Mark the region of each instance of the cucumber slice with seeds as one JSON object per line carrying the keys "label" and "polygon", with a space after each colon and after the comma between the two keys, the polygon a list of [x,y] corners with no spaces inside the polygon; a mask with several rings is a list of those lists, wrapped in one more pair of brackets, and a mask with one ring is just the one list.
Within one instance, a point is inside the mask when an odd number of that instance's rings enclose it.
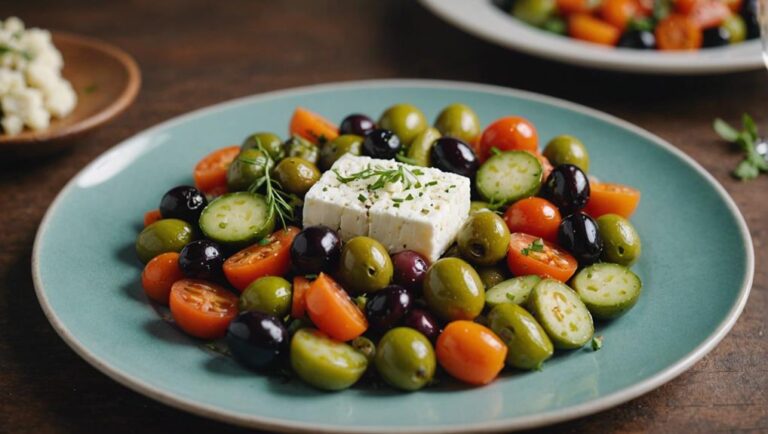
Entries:
{"label": "cucumber slice with seeds", "polygon": [[533,154],[525,151],[506,151],[493,156],[486,161],[477,172],[476,181],[477,190],[484,200],[495,203],[509,203],[536,194],[541,186],[543,171],[541,163]]}
{"label": "cucumber slice with seeds", "polygon": [[583,269],[576,275],[572,282],[574,288],[583,302],[594,316],[601,319],[615,318],[624,314],[635,305],[641,293],[642,283],[639,277],[629,269],[621,265],[610,263],[598,263]]}
{"label": "cucumber slice with seeds", "polygon": [[532,275],[527,276],[521,276],[506,280],[495,285],[486,292],[486,304],[491,308],[503,303],[511,303],[521,305],[527,302],[530,293],[533,289],[541,280],[540,276]]}
{"label": "cucumber slice with seeds", "polygon": [[575,292],[562,282],[552,279],[545,279],[538,283],[529,296],[528,305],[530,311],[547,333],[556,348],[565,349],[573,349],[580,348],[592,338],[594,331],[594,325],[590,312]]}
{"label": "cucumber slice with seeds", "polygon": [[274,216],[270,215],[266,200],[263,195],[247,192],[237,192],[223,195],[210,202],[201,214],[199,222],[200,227],[205,236],[217,242],[233,246],[244,246],[255,242],[268,235],[274,230],[275,224]]}

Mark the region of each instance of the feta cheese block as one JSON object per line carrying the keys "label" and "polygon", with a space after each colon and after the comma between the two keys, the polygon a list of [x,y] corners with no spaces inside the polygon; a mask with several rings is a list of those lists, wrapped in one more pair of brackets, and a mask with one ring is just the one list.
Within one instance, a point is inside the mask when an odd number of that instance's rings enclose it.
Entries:
{"label": "feta cheese block", "polygon": [[[381,160],[347,154],[338,160],[307,193],[304,200],[303,217],[303,226],[324,225],[338,231],[344,242],[355,236],[368,236],[382,243],[391,254],[405,250],[413,250],[423,255],[431,261],[437,260],[454,241],[460,229],[468,217],[470,206],[470,182],[468,178],[436,169],[413,166],[389,160]],[[396,171],[401,174],[400,179],[384,183],[380,182],[382,171]]]}

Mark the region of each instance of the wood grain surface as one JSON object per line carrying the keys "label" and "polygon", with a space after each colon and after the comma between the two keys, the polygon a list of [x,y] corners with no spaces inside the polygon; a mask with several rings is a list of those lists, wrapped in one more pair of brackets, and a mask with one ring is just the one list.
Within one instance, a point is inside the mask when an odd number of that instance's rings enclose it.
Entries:
{"label": "wood grain surface", "polygon": [[219,0],[143,0],[119,1],[59,0],[0,0],[0,17],[18,15],[30,25],[89,35],[119,46],[136,57],[143,74],[143,87],[135,104],[116,121],[82,138],[73,149],[55,157],[19,163],[2,162],[0,173],[0,432],[5,433],[233,433],[245,430],[203,419],[169,408],[122,387],[86,364],[60,340],[45,318],[34,295],[30,271],[31,244],[41,218],[58,191],[81,168],[105,150],[137,132],[176,115],[220,101],[269,90],[331,81],[395,77],[451,79],[490,83],[543,93],[585,104],[636,123],[676,145],[708,169],[733,196],[748,222],[755,244],[757,268],[753,290],[745,311],[733,330],[713,352],[686,373],[657,390],[612,410],[541,430],[555,432],[728,432],[749,433],[768,432],[768,293],[768,175],[744,184],[728,176],[740,158],[737,152],[718,140],[711,130],[712,119],[719,116],[734,121],[745,111],[751,113],[768,134],[768,75],[763,71],[711,77],[647,77],[578,69],[520,55],[486,43],[453,28],[434,17],[412,0]]}

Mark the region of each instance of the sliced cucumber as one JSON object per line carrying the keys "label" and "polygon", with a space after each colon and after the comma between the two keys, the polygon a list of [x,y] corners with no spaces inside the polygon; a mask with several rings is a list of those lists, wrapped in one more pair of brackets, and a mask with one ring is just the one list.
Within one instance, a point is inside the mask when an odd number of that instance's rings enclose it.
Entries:
{"label": "sliced cucumber", "polygon": [[223,195],[210,202],[201,214],[199,222],[200,227],[205,236],[220,243],[235,246],[244,246],[255,242],[271,233],[274,229],[275,223],[274,215],[269,214],[266,200],[263,195],[247,192],[237,192]]}
{"label": "sliced cucumber", "polygon": [[495,203],[509,203],[536,194],[541,186],[543,171],[541,163],[533,154],[525,151],[506,151],[493,156],[486,161],[477,172],[476,181],[477,190],[483,199]]}
{"label": "sliced cucumber", "polygon": [[527,276],[521,276],[506,280],[494,286],[487,291],[485,297],[487,305],[491,308],[503,303],[523,304],[527,301],[532,290],[541,280],[540,276],[532,275]]}
{"label": "sliced cucumber", "polygon": [[593,321],[588,309],[573,290],[561,282],[553,279],[544,279],[538,283],[531,293],[528,302],[529,309],[539,322],[553,342],[556,348],[565,349],[573,349],[580,348],[592,338],[594,331]]}
{"label": "sliced cucumber", "polygon": [[635,305],[641,293],[642,283],[639,277],[625,266],[609,263],[598,263],[585,268],[576,275],[572,282],[574,288],[583,302],[594,316],[601,319],[615,318],[624,314]]}

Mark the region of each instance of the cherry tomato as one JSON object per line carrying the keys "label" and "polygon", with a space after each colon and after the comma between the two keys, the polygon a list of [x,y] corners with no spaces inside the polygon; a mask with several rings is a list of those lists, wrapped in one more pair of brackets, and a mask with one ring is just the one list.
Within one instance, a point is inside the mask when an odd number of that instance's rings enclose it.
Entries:
{"label": "cherry tomato", "polygon": [[523,233],[512,233],[507,259],[507,263],[510,270],[515,276],[536,275],[543,277],[550,277],[565,283],[576,271],[578,264],[575,258],[565,251],[548,241],[538,242],[539,237]]}
{"label": "cherry tomato", "polygon": [[169,302],[169,298],[172,285],[177,281],[185,278],[178,265],[179,254],[175,252],[167,252],[159,255],[150,260],[146,265],[142,273],[142,286],[147,296],[151,299],[166,306]]}
{"label": "cherry tomato", "polygon": [[562,219],[558,208],[548,201],[542,198],[534,197],[530,197],[516,202],[508,208],[504,214],[504,219],[511,233],[520,232],[543,238],[548,241],[556,243],[558,228]]}
{"label": "cherry tomato", "polygon": [[739,13],[742,9],[743,0],[725,0],[725,3],[733,13]]}
{"label": "cherry tomato", "polygon": [[465,320],[458,320],[448,324],[437,340],[435,349],[438,362],[450,375],[464,382],[475,385],[482,385],[487,384],[494,380],[503,368],[508,349],[501,339],[486,327],[474,322]]}
{"label": "cherry tomato", "polygon": [[605,214],[617,214],[625,218],[629,218],[633,214],[639,203],[641,196],[639,191],[633,188],[619,184],[603,183],[593,183],[591,186],[590,197],[583,211],[596,219]]}
{"label": "cherry tomato", "polygon": [[621,31],[613,25],[587,14],[574,14],[569,17],[568,24],[569,34],[574,38],[598,44],[614,46],[618,41],[621,35]]}
{"label": "cherry tomato", "polygon": [[690,18],[686,16],[677,14],[672,14],[658,23],[655,32],[658,48],[661,50],[695,50],[700,48],[702,44],[703,36],[701,28]]}
{"label": "cherry tomato", "polygon": [[533,124],[524,118],[516,116],[509,116],[497,120],[488,126],[483,132],[480,140],[478,157],[483,161],[490,157],[491,151],[494,147],[501,151],[518,150],[524,150],[536,153],[538,150],[538,134]]}
{"label": "cherry tomato", "polygon": [[240,151],[240,146],[231,146],[219,149],[206,156],[196,165],[193,175],[196,187],[202,192],[209,195],[219,195],[226,192],[227,180],[227,172],[231,163],[236,158]]}
{"label": "cherry tomato", "polygon": [[303,318],[306,313],[306,293],[310,286],[310,281],[304,277],[298,276],[293,278],[293,294],[291,310],[291,316],[294,318]]}
{"label": "cherry tomato", "polygon": [[312,112],[303,108],[297,107],[290,121],[290,133],[304,138],[315,144],[335,139],[338,135],[338,130],[337,126],[318,114]]}
{"label": "cherry tomato", "polygon": [[146,227],[159,220],[163,218],[158,208],[153,210],[148,211],[144,214],[144,218],[143,221],[144,227]]}
{"label": "cherry tomato", "polygon": [[189,335],[203,339],[216,339],[224,336],[229,324],[236,316],[238,312],[238,297],[223,287],[206,281],[191,279],[182,279],[172,285],[170,295],[170,309],[172,317],[178,326]]}
{"label": "cherry tomato", "polygon": [[328,275],[321,273],[316,280],[311,283],[309,288],[306,292],[305,298],[306,310],[311,320],[319,329],[335,339],[341,341],[349,341],[361,335],[369,326],[363,313],[351,299],[345,290]]}
{"label": "cherry tomato", "polygon": [[295,237],[300,231],[297,227],[289,227],[278,230],[260,242],[235,253],[224,262],[223,269],[226,279],[236,288],[242,292],[252,281],[264,276],[281,276],[287,273],[290,267],[290,247]]}
{"label": "cherry tomato", "polygon": [[623,31],[629,21],[640,14],[640,6],[637,0],[604,0],[600,8],[600,12],[603,19],[610,24]]}

